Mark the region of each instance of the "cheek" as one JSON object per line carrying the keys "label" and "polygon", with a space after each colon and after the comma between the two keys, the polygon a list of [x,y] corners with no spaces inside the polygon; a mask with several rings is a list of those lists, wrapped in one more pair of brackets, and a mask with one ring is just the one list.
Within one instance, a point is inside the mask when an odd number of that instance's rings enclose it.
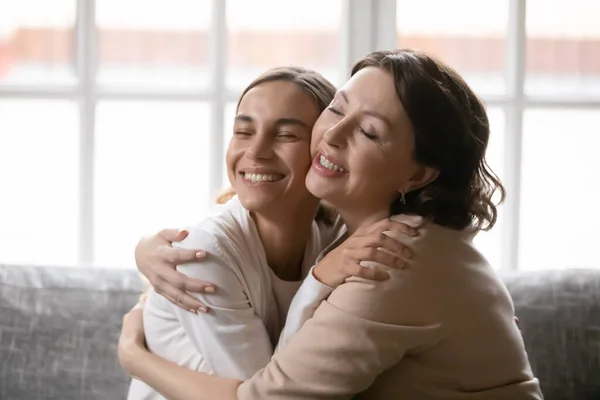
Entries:
{"label": "cheek", "polygon": [[284,154],[281,154],[281,158],[285,160],[288,168],[295,174],[304,176],[307,172],[312,162],[312,158],[310,152],[310,144],[307,142],[303,143],[298,143],[297,145],[291,146],[285,150]]}
{"label": "cheek", "polygon": [[311,139],[311,144],[310,146],[311,150],[311,154],[314,156],[321,143],[321,142],[326,131],[330,128],[331,124],[327,119],[327,116],[323,113],[316,122],[312,130]]}
{"label": "cheek", "polygon": [[225,156],[226,165],[228,170],[232,170],[235,168],[235,164],[238,160],[240,154],[243,154],[243,150],[239,144],[233,138],[229,143]]}

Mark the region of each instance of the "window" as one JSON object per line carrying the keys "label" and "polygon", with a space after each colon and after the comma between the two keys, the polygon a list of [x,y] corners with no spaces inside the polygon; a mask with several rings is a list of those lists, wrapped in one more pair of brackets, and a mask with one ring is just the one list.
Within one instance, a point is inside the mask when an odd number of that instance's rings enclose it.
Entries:
{"label": "window", "polygon": [[[475,245],[500,269],[600,267],[592,251],[595,245],[592,229],[600,221],[587,205],[597,197],[594,172],[600,168],[592,152],[600,143],[595,127],[600,123],[600,48],[599,3],[595,0],[382,0],[312,0],[296,4],[274,0],[95,0],[0,0],[0,262],[121,267],[133,266],[133,246],[141,235],[165,226],[184,227],[201,217],[225,183],[224,153],[231,134],[235,106],[242,89],[261,72],[273,66],[297,64],[318,70],[339,86],[344,82],[354,61],[370,51],[390,47],[413,47],[433,54],[457,69],[487,104],[492,133],[487,160],[507,187],[508,197],[499,214],[498,224],[489,232],[478,235]],[[567,224],[555,219],[556,211],[575,202],[580,206]]]}
{"label": "window", "polygon": [[396,9],[397,33],[397,48],[415,48],[436,56],[457,70],[478,94],[502,94],[508,92],[505,74],[506,60],[505,48],[508,19],[508,0],[455,0],[451,1],[437,0],[398,0]]}
{"label": "window", "polygon": [[[420,49],[433,54],[455,67],[487,104],[491,127],[491,139],[487,155],[489,163],[502,180],[508,191],[506,203],[500,207],[498,224],[489,232],[479,234],[474,241],[492,264],[504,269],[530,269],[584,267],[600,267],[594,254],[595,238],[592,229],[600,220],[586,205],[598,196],[593,175],[600,167],[591,152],[600,144],[596,127],[600,120],[600,26],[597,21],[600,10],[600,3],[594,0],[495,0],[482,2],[477,0],[397,0],[396,4],[397,46]],[[556,226],[565,227],[559,218],[568,218],[569,234],[558,233]],[[564,210],[575,205],[579,213]]]}
{"label": "window", "polygon": [[236,100],[243,88],[261,72],[276,65],[295,64],[317,69],[339,84],[346,73],[342,59],[342,0],[335,0],[324,3],[312,0],[292,12],[280,1],[162,0],[98,0],[14,1],[0,0],[0,185],[3,194],[0,203],[0,262],[113,267],[133,267],[133,249],[140,236],[163,227],[184,227],[201,218],[228,177],[223,176],[224,150],[229,139]]}

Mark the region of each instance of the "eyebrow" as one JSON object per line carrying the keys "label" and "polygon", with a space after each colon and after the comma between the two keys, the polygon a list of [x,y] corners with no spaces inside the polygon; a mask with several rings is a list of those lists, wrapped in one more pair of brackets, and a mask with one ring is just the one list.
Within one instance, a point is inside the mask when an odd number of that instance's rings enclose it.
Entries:
{"label": "eyebrow", "polygon": [[[309,126],[304,122],[299,119],[295,118],[280,118],[275,121],[276,126],[277,125],[296,125],[308,128]],[[254,122],[254,120],[251,116],[243,114],[238,114],[235,118],[236,122],[237,121],[252,123]]]}
{"label": "eyebrow", "polygon": [[[376,111],[372,110],[362,110],[361,112],[364,114],[372,116],[381,120],[391,128],[393,126],[389,120],[382,114]],[[349,99],[347,93],[343,90],[341,90],[337,93],[339,93],[346,103],[349,103]]]}

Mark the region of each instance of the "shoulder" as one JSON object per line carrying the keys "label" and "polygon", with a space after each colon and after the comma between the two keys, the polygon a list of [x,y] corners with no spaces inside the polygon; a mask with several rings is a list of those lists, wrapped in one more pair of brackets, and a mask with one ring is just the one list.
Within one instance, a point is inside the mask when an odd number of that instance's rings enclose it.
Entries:
{"label": "shoulder", "polygon": [[193,226],[188,227],[189,235],[181,242],[173,243],[173,246],[190,249],[201,249],[210,254],[224,257],[233,250],[237,250],[247,244],[248,240],[256,239],[252,231],[250,217],[247,211],[242,206],[238,199],[235,197],[228,202],[220,205],[216,205],[208,216]]}
{"label": "shoulder", "polygon": [[[469,268],[485,268],[486,264],[485,259],[472,247],[472,234],[468,232],[452,230],[426,221],[422,224],[417,237],[390,235],[405,244],[413,250],[414,256],[400,269],[387,269],[390,279],[380,282],[352,278],[333,292],[330,299],[357,316],[374,320],[380,322],[396,324],[432,324],[440,322],[447,306],[447,297],[453,290],[462,290],[460,284]],[[392,219],[412,225],[411,218],[407,216],[394,216]]]}

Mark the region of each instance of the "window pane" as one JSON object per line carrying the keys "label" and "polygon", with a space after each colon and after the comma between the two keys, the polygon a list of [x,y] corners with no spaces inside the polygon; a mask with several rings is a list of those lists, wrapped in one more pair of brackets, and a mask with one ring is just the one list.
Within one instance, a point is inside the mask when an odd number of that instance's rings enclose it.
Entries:
{"label": "window pane", "polygon": [[600,223],[600,215],[597,211],[597,200],[600,196],[598,182],[600,137],[596,128],[600,123],[600,111],[568,110],[532,110],[525,113],[523,151],[520,247],[520,269],[529,269],[581,267],[600,268],[598,253],[598,227]]}
{"label": "window pane", "polygon": [[262,72],[275,66],[292,65],[312,68],[322,73],[335,85],[339,85],[345,71],[340,71],[341,27],[342,0],[306,0],[299,6],[291,7],[289,2],[274,0],[228,0],[227,5],[228,72],[227,77],[228,86],[234,90],[243,88]]}
{"label": "window pane", "polygon": [[[490,139],[486,153],[486,157],[488,164],[493,171],[502,181],[504,174],[504,165],[505,143],[504,139],[505,133],[505,117],[504,110],[496,108],[488,109],[488,117],[490,121]],[[491,230],[486,232],[480,232],[476,237],[474,241],[477,248],[483,253],[494,268],[507,268],[501,264],[501,241],[503,225],[503,209],[502,205],[498,208],[499,214],[497,222]]]}
{"label": "window pane", "polygon": [[74,35],[73,30],[75,18],[75,0],[55,0],[51,1],[43,0],[0,0],[0,83],[21,84],[34,84],[73,83],[75,78],[74,71]]}
{"label": "window pane", "polygon": [[600,26],[600,2],[596,0],[527,0],[527,71],[525,91],[534,95],[555,95],[600,96]]}
{"label": "window pane", "polygon": [[146,102],[104,102],[98,106],[96,135],[94,235],[95,241],[95,263],[102,266],[133,266],[133,249],[141,235],[153,232],[166,227],[185,227],[197,221],[203,215],[212,197],[208,190],[210,143],[208,124],[208,106],[198,103]]}
{"label": "window pane", "polygon": [[32,100],[1,100],[0,105],[0,189],[0,262],[41,264],[46,265],[73,265],[77,264],[78,240],[78,213],[79,143],[77,109],[73,103],[62,101]]}
{"label": "window pane", "polygon": [[441,0],[397,0],[397,25],[398,33],[397,44],[398,48],[414,48],[434,55],[457,70],[479,94],[500,94],[506,92],[505,69],[505,41],[508,19],[508,0],[457,0],[453,1]]}
{"label": "window pane", "polygon": [[188,89],[192,86],[207,86],[209,81],[207,68],[208,48],[208,34],[211,13],[209,1],[187,0],[98,0],[97,5],[97,21],[99,29],[99,80],[102,84],[134,87],[149,86],[153,89],[163,88],[175,88]]}

